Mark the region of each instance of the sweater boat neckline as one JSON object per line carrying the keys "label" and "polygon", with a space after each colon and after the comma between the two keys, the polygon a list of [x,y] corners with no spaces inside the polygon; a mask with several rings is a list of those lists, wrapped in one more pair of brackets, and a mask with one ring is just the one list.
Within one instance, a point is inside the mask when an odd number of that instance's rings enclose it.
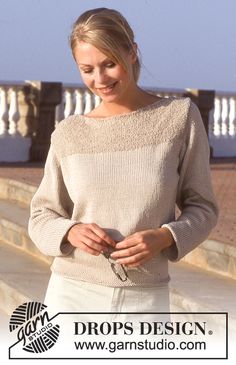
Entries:
{"label": "sweater boat neckline", "polygon": [[159,99],[152,103],[139,108],[135,110],[124,113],[114,115],[106,117],[89,117],[85,115],[79,115],[84,121],[87,124],[91,124],[98,123],[102,121],[103,123],[105,122],[109,122],[115,120],[124,118],[128,117],[133,116],[141,112],[149,110],[158,105],[169,99],[169,98],[164,97],[160,99]]}

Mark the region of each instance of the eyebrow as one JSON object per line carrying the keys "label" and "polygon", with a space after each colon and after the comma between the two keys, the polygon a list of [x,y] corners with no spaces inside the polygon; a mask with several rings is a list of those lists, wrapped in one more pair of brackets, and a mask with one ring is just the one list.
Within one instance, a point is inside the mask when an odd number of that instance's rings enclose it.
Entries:
{"label": "eyebrow", "polygon": [[[98,65],[101,65],[107,62],[107,61],[111,62],[112,60],[108,58],[107,58]],[[78,65],[83,66],[87,66],[92,67],[92,66],[88,64],[78,63]]]}

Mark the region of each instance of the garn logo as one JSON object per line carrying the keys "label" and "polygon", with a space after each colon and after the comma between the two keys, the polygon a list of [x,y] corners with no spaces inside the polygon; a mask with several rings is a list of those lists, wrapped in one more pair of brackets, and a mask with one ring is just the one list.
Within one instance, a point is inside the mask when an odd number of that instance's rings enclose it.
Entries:
{"label": "garn logo", "polygon": [[23,304],[16,308],[12,314],[10,319],[9,326],[10,332],[17,330],[17,340],[23,342],[23,350],[33,353],[41,353],[46,351],[53,347],[57,340],[59,336],[60,329],[59,325],[55,325],[50,321],[48,312],[44,309],[48,307],[44,304],[37,302],[28,302]]}

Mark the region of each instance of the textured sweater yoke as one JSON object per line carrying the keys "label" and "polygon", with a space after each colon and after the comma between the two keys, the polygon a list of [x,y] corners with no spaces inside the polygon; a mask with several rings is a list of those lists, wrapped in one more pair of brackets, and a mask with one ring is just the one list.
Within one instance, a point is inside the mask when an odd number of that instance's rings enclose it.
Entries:
{"label": "textured sweater yoke", "polygon": [[126,151],[167,142],[181,144],[189,126],[186,125],[187,117],[191,102],[189,98],[178,99],[172,98],[164,98],[148,106],[139,109],[135,111],[111,117],[94,119],[89,117],[74,115],[61,122],[55,131],[52,136],[52,144],[55,151],[59,158],[63,158],[69,154],[75,154],[123,151]]}

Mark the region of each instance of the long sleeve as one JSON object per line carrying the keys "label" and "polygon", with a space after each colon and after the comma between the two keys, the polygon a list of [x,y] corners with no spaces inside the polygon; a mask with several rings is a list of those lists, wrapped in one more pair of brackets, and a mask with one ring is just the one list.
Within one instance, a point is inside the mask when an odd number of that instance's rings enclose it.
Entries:
{"label": "long sleeve", "polygon": [[217,222],[219,212],[217,203],[213,191],[211,179],[209,160],[210,150],[206,133],[199,110],[195,104],[191,101],[188,116],[187,131],[185,140],[181,151],[179,169],[179,180],[176,201],[176,203],[181,212],[180,216],[174,221],[161,226],[168,228],[171,232],[175,241],[174,245],[164,251],[167,255],[170,261],[175,261],[179,260],[196,247],[207,238],[210,232]]}
{"label": "long sleeve", "polygon": [[68,230],[77,222],[70,219],[73,207],[73,204],[68,194],[63,178],[59,162],[51,146],[46,160],[43,179],[31,202],[31,210],[28,228],[29,236],[38,248],[45,254],[51,256],[59,256],[68,255],[73,250],[73,246],[68,243],[63,241],[63,239]]}

